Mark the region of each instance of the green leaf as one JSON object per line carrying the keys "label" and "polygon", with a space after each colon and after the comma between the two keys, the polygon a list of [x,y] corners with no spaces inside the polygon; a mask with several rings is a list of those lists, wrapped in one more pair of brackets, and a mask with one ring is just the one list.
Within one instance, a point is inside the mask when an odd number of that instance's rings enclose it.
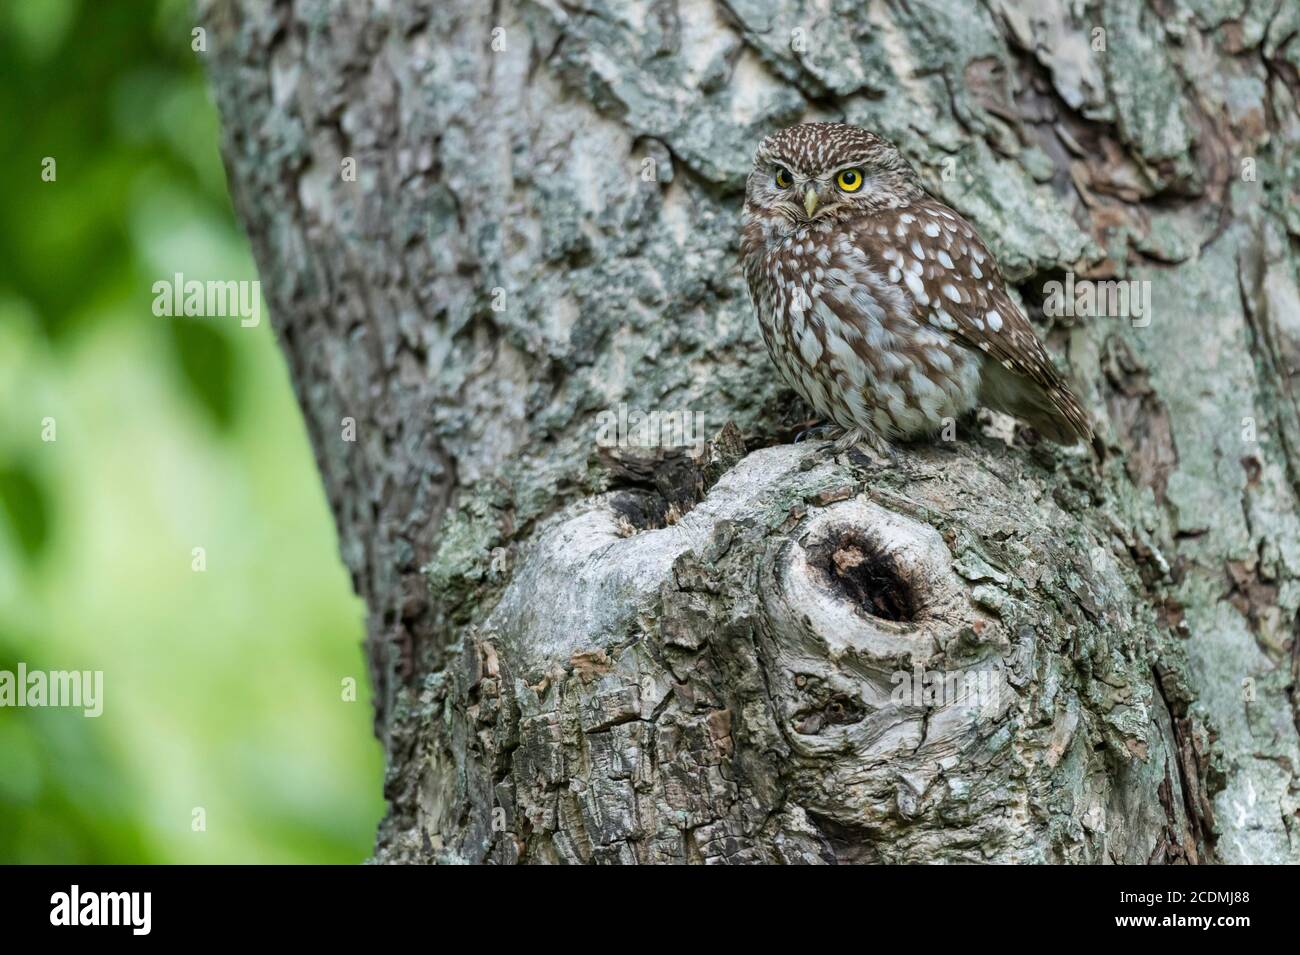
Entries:
{"label": "green leaf", "polygon": [[0,467],[0,509],[5,515],[16,539],[29,564],[34,564],[39,560],[49,541],[51,508],[49,498],[35,473],[24,465],[12,463]]}
{"label": "green leaf", "polygon": [[175,357],[184,382],[192,396],[221,430],[228,430],[235,421],[235,389],[236,357],[233,348],[226,335],[204,319],[176,318],[168,321]]}

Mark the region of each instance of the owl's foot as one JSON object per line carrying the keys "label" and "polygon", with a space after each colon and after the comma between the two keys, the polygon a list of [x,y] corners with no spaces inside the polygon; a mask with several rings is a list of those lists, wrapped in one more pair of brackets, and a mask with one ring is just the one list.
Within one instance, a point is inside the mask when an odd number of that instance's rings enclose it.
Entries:
{"label": "owl's foot", "polygon": [[877,463],[883,465],[893,464],[896,459],[896,451],[878,432],[857,428],[853,428],[845,431],[835,442],[833,446],[836,453],[841,453],[856,447]]}

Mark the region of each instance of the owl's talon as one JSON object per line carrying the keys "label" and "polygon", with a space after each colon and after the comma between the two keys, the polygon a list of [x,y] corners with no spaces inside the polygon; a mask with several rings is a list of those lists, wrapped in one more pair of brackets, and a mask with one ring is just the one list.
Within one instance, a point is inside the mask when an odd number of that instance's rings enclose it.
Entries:
{"label": "owl's talon", "polygon": [[811,436],[819,437],[824,434],[837,430],[834,425],[824,424],[802,430],[795,437],[793,443],[798,443]]}
{"label": "owl's talon", "polygon": [[835,453],[842,453],[856,446],[862,441],[864,436],[856,429],[849,429],[842,432],[834,442],[833,446]]}
{"label": "owl's talon", "polygon": [[887,466],[896,463],[897,457],[895,449],[882,437],[874,431],[853,428],[845,431],[833,444],[835,453],[843,453],[856,447],[876,464]]}

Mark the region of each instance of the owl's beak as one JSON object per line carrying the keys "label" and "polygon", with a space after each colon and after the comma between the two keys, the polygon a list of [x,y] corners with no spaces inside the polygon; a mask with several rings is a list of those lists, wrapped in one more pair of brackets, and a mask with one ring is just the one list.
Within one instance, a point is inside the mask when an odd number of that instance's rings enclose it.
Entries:
{"label": "owl's beak", "polygon": [[807,189],[804,196],[804,207],[808,216],[811,217],[817,207],[819,200],[814,187],[810,185]]}

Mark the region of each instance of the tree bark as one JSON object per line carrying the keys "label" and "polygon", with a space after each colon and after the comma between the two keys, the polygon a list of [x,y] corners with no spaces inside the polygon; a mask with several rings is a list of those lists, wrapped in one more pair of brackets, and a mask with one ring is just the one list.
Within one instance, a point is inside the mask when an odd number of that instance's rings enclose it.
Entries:
{"label": "tree bark", "polygon": [[[247,229],[338,526],[344,560],[369,609],[367,642],[390,806],[374,854],[379,862],[1300,862],[1296,677],[1300,595],[1300,415],[1295,386],[1300,347],[1300,37],[1300,7],[1290,0],[1112,0],[1051,5],[1018,0],[518,2],[200,2],[235,210]],[[762,347],[737,262],[741,190],[756,141],[777,127],[806,118],[845,118],[897,141],[934,192],[975,222],[1099,424],[1102,458],[1040,446],[988,415],[959,425],[958,441],[905,449],[890,467],[794,437],[807,413],[779,384]],[[1051,314],[1050,281],[1128,279],[1149,283],[1149,313],[1127,318]],[[687,424],[687,448],[603,439],[621,409]]]}

